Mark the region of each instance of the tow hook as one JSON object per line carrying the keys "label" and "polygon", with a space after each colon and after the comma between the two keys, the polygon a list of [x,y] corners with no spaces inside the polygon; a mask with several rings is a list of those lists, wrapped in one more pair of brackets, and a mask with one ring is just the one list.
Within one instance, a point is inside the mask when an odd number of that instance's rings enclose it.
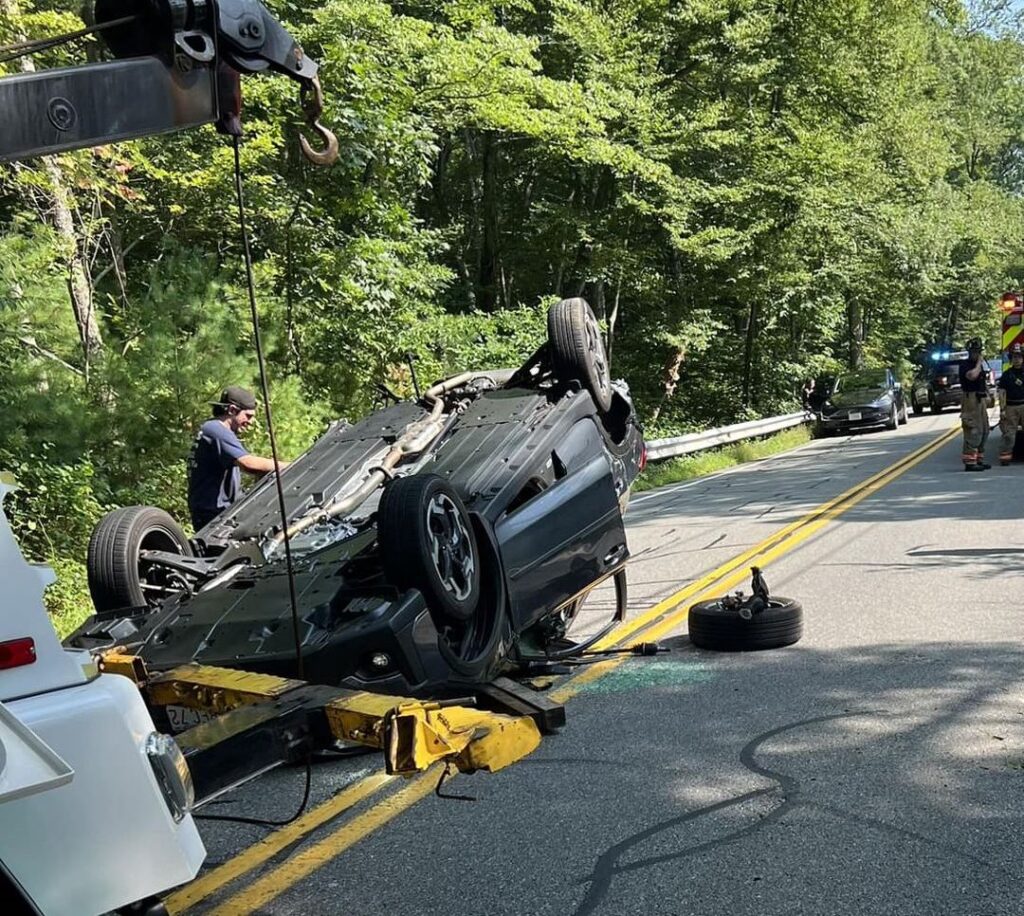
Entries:
{"label": "tow hook", "polygon": [[306,159],[315,165],[326,166],[333,164],[339,156],[339,145],[336,135],[321,124],[319,119],[323,111],[323,94],[318,74],[304,82],[301,91],[301,106],[307,122],[311,129],[322,138],[326,147],[322,150],[315,149],[303,134],[299,135],[300,146]]}

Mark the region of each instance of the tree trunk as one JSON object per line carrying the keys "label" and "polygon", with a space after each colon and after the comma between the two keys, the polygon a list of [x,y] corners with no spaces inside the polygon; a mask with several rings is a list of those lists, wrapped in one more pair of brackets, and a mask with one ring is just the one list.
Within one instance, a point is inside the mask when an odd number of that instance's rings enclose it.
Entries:
{"label": "tree trunk", "polygon": [[753,358],[756,338],[758,315],[757,302],[751,301],[749,308],[745,340],[742,385],[742,401],[744,406],[750,406],[751,400]]}
{"label": "tree trunk", "polygon": [[[67,271],[67,287],[81,342],[87,376],[90,359],[102,350],[102,338],[94,309],[93,292],[86,260],[76,232],[72,208],[72,198],[59,161],[55,156],[43,156],[42,165],[50,184],[50,202],[49,215],[61,244],[61,257]],[[18,12],[16,0],[0,0],[0,12],[13,22],[17,22]],[[36,72],[32,57],[26,56],[19,59],[19,67],[23,73]],[[24,41],[24,34],[15,27],[15,39]]]}
{"label": "tree trunk", "polygon": [[666,364],[663,373],[663,395],[658,405],[653,412],[650,420],[651,424],[656,423],[664,407],[675,392],[680,375],[680,368],[685,359],[686,353],[685,346],[679,346],[674,350]]}
{"label": "tree trunk", "polygon": [[605,286],[605,282],[601,279],[597,279],[590,284],[592,302],[589,302],[596,317],[600,320],[607,317]]}
{"label": "tree trunk", "polygon": [[498,294],[497,284],[499,274],[498,229],[497,161],[498,152],[496,139],[491,132],[485,132],[483,136],[481,165],[482,175],[482,195],[481,204],[482,238],[478,284],[478,304],[486,311],[493,311],[497,308]]}
{"label": "tree trunk", "polygon": [[847,304],[848,342],[849,349],[848,356],[849,369],[855,369],[859,367],[862,360],[864,336],[863,320],[861,307],[856,301],[850,300]]}
{"label": "tree trunk", "polygon": [[959,300],[954,300],[949,311],[944,332],[943,345],[951,345],[955,334],[959,319]]}
{"label": "tree trunk", "polygon": [[622,284],[622,271],[620,267],[619,275],[616,285],[616,289],[612,308],[608,318],[606,341],[606,352],[609,365],[611,365],[615,328],[619,313],[620,299]]}
{"label": "tree trunk", "polygon": [[285,303],[286,307],[285,322],[288,350],[291,356],[294,371],[301,379],[303,372],[303,363],[295,316],[294,258],[293,251],[293,232],[294,222],[298,215],[302,198],[299,197],[284,227],[285,261]]}

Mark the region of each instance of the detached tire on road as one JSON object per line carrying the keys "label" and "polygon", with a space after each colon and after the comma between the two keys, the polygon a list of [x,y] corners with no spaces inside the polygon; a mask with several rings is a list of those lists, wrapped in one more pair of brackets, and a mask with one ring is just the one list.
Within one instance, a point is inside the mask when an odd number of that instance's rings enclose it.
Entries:
{"label": "detached tire on road", "polygon": [[802,606],[797,600],[772,596],[766,609],[747,620],[740,617],[738,610],[724,606],[720,600],[702,602],[692,606],[687,617],[691,643],[700,648],[721,651],[752,651],[784,647],[795,643],[802,637]]}
{"label": "detached tire on road", "polygon": [[613,402],[608,358],[598,323],[587,302],[580,297],[560,301],[550,308],[548,314],[548,339],[554,370],[562,382],[576,381],[590,393],[599,411],[605,414]]}
{"label": "detached tire on road", "polygon": [[384,488],[379,505],[377,527],[382,566],[387,580],[400,589],[416,588],[422,593],[439,627],[448,622],[466,621],[473,617],[480,601],[481,555],[468,513],[459,496],[447,481],[434,474],[417,474],[395,479]]}
{"label": "detached tire on road", "polygon": [[143,588],[140,567],[140,553],[144,550],[161,550],[192,557],[193,552],[187,537],[176,521],[164,510],[147,506],[131,506],[114,510],[102,518],[91,535],[87,556],[87,576],[90,593],[96,610],[103,611],[131,607],[142,607],[150,603]]}

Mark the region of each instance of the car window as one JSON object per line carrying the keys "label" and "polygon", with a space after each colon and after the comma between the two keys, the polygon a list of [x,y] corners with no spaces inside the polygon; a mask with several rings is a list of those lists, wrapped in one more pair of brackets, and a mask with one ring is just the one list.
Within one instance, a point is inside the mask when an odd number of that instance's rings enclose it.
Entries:
{"label": "car window", "polygon": [[836,381],[835,392],[869,389],[875,389],[882,390],[888,387],[888,373],[886,369],[865,369],[843,375]]}
{"label": "car window", "polygon": [[959,362],[946,362],[934,368],[934,376],[947,376],[955,378],[958,378],[959,372]]}

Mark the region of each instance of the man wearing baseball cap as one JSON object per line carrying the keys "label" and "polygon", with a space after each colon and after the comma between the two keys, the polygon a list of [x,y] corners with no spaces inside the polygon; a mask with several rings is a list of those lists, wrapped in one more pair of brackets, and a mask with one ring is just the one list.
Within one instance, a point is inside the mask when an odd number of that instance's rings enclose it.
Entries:
{"label": "man wearing baseball cap", "polygon": [[[257,404],[254,394],[241,386],[230,386],[222,391],[219,401],[212,402],[213,416],[203,424],[195,438],[188,461],[188,504],[194,529],[197,531],[235,502],[240,492],[241,469],[258,476],[274,470],[273,459],[251,455],[240,442],[239,436],[253,421]],[[286,466],[286,462],[280,462],[281,469]]]}

